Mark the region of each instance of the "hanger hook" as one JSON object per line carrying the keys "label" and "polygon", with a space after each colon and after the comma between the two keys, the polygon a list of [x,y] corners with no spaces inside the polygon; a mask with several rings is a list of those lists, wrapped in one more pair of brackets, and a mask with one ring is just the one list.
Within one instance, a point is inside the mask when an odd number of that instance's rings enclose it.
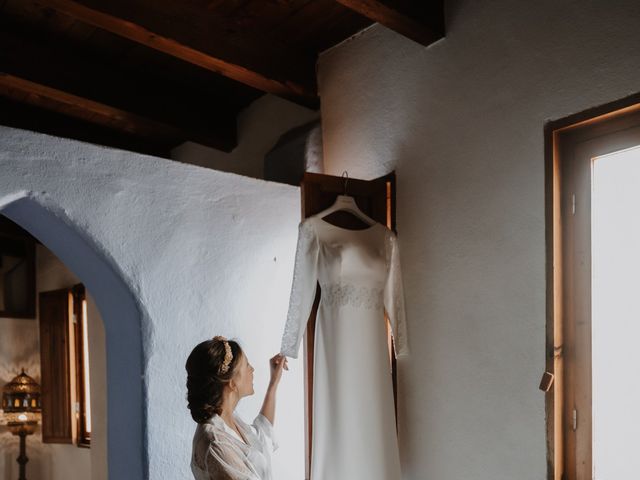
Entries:
{"label": "hanger hook", "polygon": [[342,178],[344,179],[343,188],[343,195],[347,196],[347,186],[349,178],[348,172],[345,169],[342,174]]}

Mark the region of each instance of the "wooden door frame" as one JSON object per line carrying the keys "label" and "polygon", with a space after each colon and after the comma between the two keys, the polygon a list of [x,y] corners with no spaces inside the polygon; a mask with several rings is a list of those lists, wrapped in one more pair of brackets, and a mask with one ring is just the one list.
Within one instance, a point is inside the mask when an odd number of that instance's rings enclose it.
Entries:
{"label": "wooden door frame", "polygon": [[[574,156],[587,154],[585,145],[604,135],[608,135],[637,123],[640,118],[640,93],[545,125],[545,188],[546,248],[546,371],[554,375],[555,381],[545,398],[547,443],[547,479],[552,480],[576,480],[591,479],[592,464],[591,439],[591,364],[577,366],[575,352],[578,335],[590,351],[582,353],[590,355],[591,330],[590,315],[590,284],[575,286],[574,281],[581,281],[573,268],[576,251],[588,252],[588,263],[584,267],[590,271],[590,232],[577,234],[566,220],[569,210],[573,216],[574,206],[566,196],[568,184],[581,171],[572,172],[570,166],[575,160]],[[590,189],[577,194],[584,199],[574,212],[590,220]],[[583,412],[577,420],[583,427],[579,434],[573,431],[573,411],[575,403],[579,403],[578,410]],[[577,309],[583,313],[586,307],[589,313],[589,322],[575,329]],[[581,390],[577,391],[573,379],[576,375],[583,378]],[[581,290],[580,299],[576,301],[574,291]],[[583,243],[576,248],[576,240]],[[601,150],[595,156],[605,151]]]}

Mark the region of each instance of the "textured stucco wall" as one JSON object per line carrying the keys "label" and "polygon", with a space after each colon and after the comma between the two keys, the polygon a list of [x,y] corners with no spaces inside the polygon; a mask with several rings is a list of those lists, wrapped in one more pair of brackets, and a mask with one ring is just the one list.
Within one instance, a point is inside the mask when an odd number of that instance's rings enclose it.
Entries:
{"label": "textured stucco wall", "polygon": [[[300,208],[298,189],[169,161],[6,128],[0,128],[0,207],[7,216],[18,221],[44,241],[85,284],[92,293],[104,319],[107,351],[109,437],[108,446],[110,476],[119,480],[138,478],[146,456],[151,479],[189,478],[190,447],[194,425],[186,410],[184,361],[194,344],[217,333],[241,339],[256,367],[256,395],[241,404],[241,413],[248,417],[257,412],[268,376],[267,355],[277,352],[288,301]],[[297,478],[299,472],[287,465],[287,454],[297,449],[302,440],[302,391],[288,392],[285,381],[278,407],[292,422],[280,422],[281,446],[274,461],[282,479]],[[131,437],[137,437],[143,415],[147,432],[142,451],[131,452],[132,465],[113,467],[116,456],[124,458]],[[147,402],[142,408],[136,384],[131,382],[131,367],[136,372],[135,348],[142,357],[145,378],[138,377],[137,385],[144,383]],[[50,235],[38,226],[43,222],[60,234]],[[114,407],[121,421],[131,421],[115,425]],[[288,379],[302,376],[295,367]],[[135,305],[122,307],[132,297]],[[130,411],[122,411],[130,398]],[[59,244],[58,239],[66,240],[70,245]],[[131,309],[137,310],[139,317],[132,316]],[[143,456],[142,466],[135,459]]]}
{"label": "textured stucco wall", "polygon": [[400,364],[400,431],[405,478],[415,480],[540,480],[546,476],[544,395],[536,389],[545,365],[545,252],[543,127],[546,122],[640,91],[640,3],[634,0],[595,1],[447,1],[447,38],[426,49],[378,25],[320,57],[319,68],[326,173],[339,174],[346,169],[352,177],[373,178],[395,169],[398,176],[397,214],[407,300],[411,356]]}
{"label": "textured stucco wall", "polygon": [[319,113],[270,94],[266,94],[256,100],[238,115],[238,145],[232,152],[227,153],[192,142],[187,142],[172,150],[172,159],[182,162],[211,168],[221,171],[230,172],[257,178],[264,178],[264,156],[276,143],[281,135],[293,128],[318,119]]}

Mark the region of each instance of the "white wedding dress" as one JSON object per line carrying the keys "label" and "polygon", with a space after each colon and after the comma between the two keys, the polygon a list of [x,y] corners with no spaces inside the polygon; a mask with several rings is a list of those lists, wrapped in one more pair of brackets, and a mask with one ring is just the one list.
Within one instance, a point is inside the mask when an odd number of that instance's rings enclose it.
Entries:
{"label": "white wedding dress", "polygon": [[384,309],[388,314],[398,355],[407,353],[404,301],[396,236],[382,224],[376,224],[363,230],[350,230],[332,225],[318,217],[311,217],[300,224],[290,304],[281,349],[286,356],[296,358],[315,297],[318,282],[322,291],[317,316],[315,339],[311,480],[397,480],[401,478],[394,409],[393,390]]}

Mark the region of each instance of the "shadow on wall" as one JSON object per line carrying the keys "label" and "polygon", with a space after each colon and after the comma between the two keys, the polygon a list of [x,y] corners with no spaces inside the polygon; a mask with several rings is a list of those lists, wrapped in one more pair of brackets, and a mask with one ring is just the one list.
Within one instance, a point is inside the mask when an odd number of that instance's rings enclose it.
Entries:
{"label": "shadow on wall", "polygon": [[81,229],[73,226],[64,212],[48,200],[25,195],[20,198],[7,201],[0,200],[0,212],[36,237],[62,261],[84,284],[92,293],[103,320],[105,329],[107,384],[107,447],[109,478],[121,480],[149,478],[145,445],[146,429],[144,417],[145,394],[141,322],[142,309],[123,278],[117,265],[84,236]]}

